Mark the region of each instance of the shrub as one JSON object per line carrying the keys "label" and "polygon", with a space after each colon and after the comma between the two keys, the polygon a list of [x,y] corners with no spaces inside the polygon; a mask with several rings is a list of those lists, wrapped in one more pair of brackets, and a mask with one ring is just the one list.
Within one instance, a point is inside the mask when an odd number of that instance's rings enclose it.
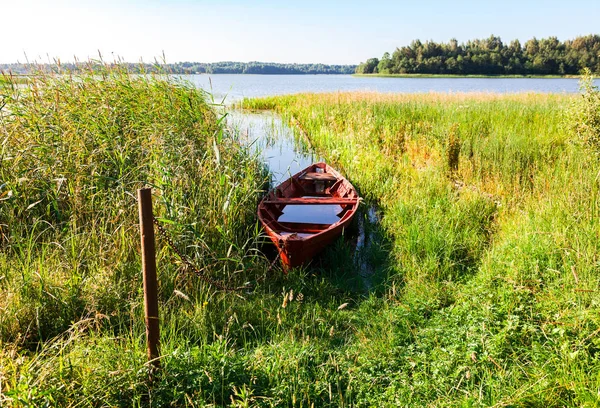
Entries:
{"label": "shrub", "polygon": [[594,78],[589,69],[586,69],[580,83],[581,97],[574,102],[571,108],[569,117],[572,129],[580,140],[600,153],[600,91],[594,83]]}

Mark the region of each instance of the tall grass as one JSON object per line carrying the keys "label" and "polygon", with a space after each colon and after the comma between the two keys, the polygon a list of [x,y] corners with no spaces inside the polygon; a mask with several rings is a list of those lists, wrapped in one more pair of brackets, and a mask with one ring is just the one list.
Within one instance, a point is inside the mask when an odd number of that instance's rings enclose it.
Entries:
{"label": "tall grass", "polygon": [[[186,84],[170,78],[132,75],[118,66],[76,75],[39,73],[29,88],[10,85],[2,88],[3,108],[0,125],[2,144],[0,207],[2,238],[0,254],[0,406],[99,406],[312,405],[340,405],[352,400],[355,385],[347,378],[345,345],[353,335],[355,314],[364,302],[363,293],[351,290],[360,279],[354,274],[350,248],[342,242],[321,261],[322,269],[295,270],[284,278],[278,266],[269,269],[270,262],[261,255],[262,234],[255,218],[256,203],[268,178],[258,161],[238,142],[237,133],[224,131],[222,118],[208,102],[210,98]],[[180,248],[207,274],[236,286],[248,281],[254,283],[254,290],[228,294],[216,291],[190,275],[159,236],[158,251],[162,370],[149,388],[147,377],[135,189],[147,185],[154,186],[155,211]],[[370,306],[358,315],[367,317]]]}
{"label": "tall grass", "polygon": [[[380,204],[383,225],[391,240],[393,261],[383,288],[385,296],[368,325],[359,325],[350,352],[359,356],[352,372],[371,387],[360,389],[358,400],[370,405],[596,405],[598,401],[598,359],[599,307],[596,300],[600,282],[596,259],[598,252],[597,160],[592,146],[579,144],[572,130],[573,117],[565,114],[575,97],[556,95],[433,94],[417,95],[386,95],[365,93],[296,95],[243,101],[244,106],[255,109],[274,109],[289,117],[294,117],[322,156],[341,167],[366,198]],[[594,95],[586,95],[586,113],[600,111],[600,105],[588,103]]]}
{"label": "tall grass", "polygon": [[[377,263],[368,294],[362,290],[352,246],[342,239],[309,267],[285,275],[261,255],[261,236],[254,213],[267,177],[257,160],[239,143],[236,133],[224,131],[222,117],[203,93],[171,78],[132,75],[118,66],[93,73],[36,75],[30,87],[2,86],[0,125],[0,406],[383,406],[598,405],[598,252],[597,157],[591,144],[579,143],[564,113],[574,100],[568,96],[468,94],[386,95],[365,93],[287,96],[244,102],[248,106],[273,109],[296,119],[319,154],[342,169],[369,202],[376,202],[382,225],[370,226],[377,237],[365,259]],[[255,281],[253,291],[221,293],[192,277],[158,237],[162,370],[151,385],[147,383],[135,189],[148,184],[155,188],[155,211],[180,247],[209,275],[236,285]]]}
{"label": "tall grass", "polygon": [[[62,352],[81,353],[81,363],[103,370],[110,359],[131,348],[133,362],[144,355],[140,347],[141,284],[135,189],[146,186],[154,187],[155,211],[175,238],[176,244],[190,256],[204,273],[234,285],[254,279],[267,263],[257,250],[256,241],[259,237],[254,211],[266,175],[256,160],[222,127],[220,118],[203,93],[187,83],[160,76],[132,75],[119,65],[100,69],[76,74],[39,72],[26,87],[16,85],[10,76],[0,90],[3,108],[0,112],[0,271],[0,341],[3,347],[2,372],[12,372],[11,383],[4,379],[2,389],[12,395],[10,401],[35,404],[36,397],[52,397],[61,406],[60,387],[68,387],[72,393],[85,392],[78,383],[47,383],[43,373],[37,376],[38,365],[54,366]],[[190,278],[172,252],[160,241],[158,256],[160,267],[160,296],[168,329],[188,334],[188,340],[210,336],[211,319],[206,316],[204,304],[215,297],[229,300]],[[107,331],[85,339],[84,349],[70,350],[75,341],[64,341],[63,336],[78,339],[81,327]],[[30,360],[22,352],[39,349],[49,340],[50,347]],[[107,356],[87,356],[86,347],[99,347]],[[69,356],[70,370],[90,370],[85,366],[71,365],[78,357]],[[176,313],[183,304],[190,305],[185,314]],[[68,375],[75,379],[86,373]]]}

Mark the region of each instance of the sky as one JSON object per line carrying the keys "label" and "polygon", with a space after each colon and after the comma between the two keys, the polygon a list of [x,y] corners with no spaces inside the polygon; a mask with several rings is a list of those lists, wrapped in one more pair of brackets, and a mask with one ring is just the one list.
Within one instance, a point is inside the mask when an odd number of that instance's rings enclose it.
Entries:
{"label": "sky", "polygon": [[121,59],[130,62],[152,62],[165,56],[166,62],[256,61],[290,63],[356,64],[408,44],[415,39],[443,42],[455,38],[460,42],[497,35],[505,42],[518,38],[522,43],[533,37],[542,38],[556,35],[561,41],[589,34],[600,34],[600,0],[547,0],[461,1],[409,0],[384,1],[270,0],[194,0],[95,0],[0,0],[0,63],[23,62],[50,62],[56,59],[67,62],[97,58],[100,52],[105,60]]}

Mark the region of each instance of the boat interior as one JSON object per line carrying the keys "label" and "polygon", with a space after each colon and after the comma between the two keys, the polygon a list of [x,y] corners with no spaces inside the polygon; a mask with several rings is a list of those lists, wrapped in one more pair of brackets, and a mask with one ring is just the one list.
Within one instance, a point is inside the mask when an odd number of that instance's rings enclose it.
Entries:
{"label": "boat interior", "polygon": [[260,216],[271,229],[283,236],[294,233],[304,236],[320,233],[335,224],[351,216],[359,199],[353,187],[342,177],[324,163],[318,163],[311,166],[302,172],[290,178],[270,192],[264,199],[259,207]]}

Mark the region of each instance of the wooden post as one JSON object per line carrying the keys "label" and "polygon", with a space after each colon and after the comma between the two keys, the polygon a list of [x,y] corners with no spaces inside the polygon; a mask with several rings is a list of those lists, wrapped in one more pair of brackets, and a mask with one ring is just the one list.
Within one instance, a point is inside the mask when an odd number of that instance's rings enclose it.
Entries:
{"label": "wooden post", "polygon": [[155,368],[160,368],[159,358],[159,332],[158,289],[155,250],[155,242],[153,218],[151,188],[138,189],[139,214],[140,224],[141,247],[143,276],[144,302],[147,343],[147,351],[148,359]]}

